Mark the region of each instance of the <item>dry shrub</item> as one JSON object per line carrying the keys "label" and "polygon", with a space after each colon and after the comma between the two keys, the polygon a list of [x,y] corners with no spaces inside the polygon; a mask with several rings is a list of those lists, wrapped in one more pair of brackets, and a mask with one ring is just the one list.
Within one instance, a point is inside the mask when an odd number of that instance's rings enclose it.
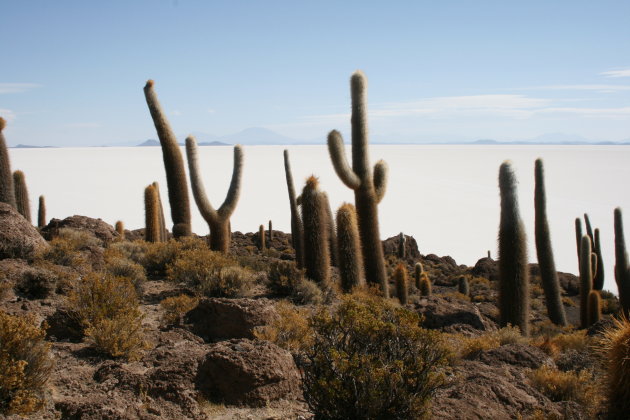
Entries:
{"label": "dry shrub", "polygon": [[510,344],[526,343],[527,339],[522,336],[517,326],[507,326],[496,331],[486,332],[480,336],[470,337],[459,336],[453,345],[455,352],[460,358],[465,359],[473,357],[483,351],[499,347],[503,345]]}
{"label": "dry shrub", "polygon": [[94,344],[98,350],[113,357],[124,357],[130,360],[137,359],[140,350],[144,349],[147,345],[144,339],[144,332],[142,325],[143,316],[139,307],[137,295],[134,287],[129,279],[122,277],[116,277],[106,273],[90,273],[76,287],[70,294],[68,300],[70,311],[75,314],[84,328],[85,334]]}
{"label": "dry shrub", "polygon": [[34,326],[34,316],[25,317],[11,316],[0,310],[0,413],[24,415],[37,411],[43,406],[43,391],[53,366],[53,361],[49,354],[50,344],[44,341],[45,330]]}
{"label": "dry shrub", "polygon": [[533,386],[551,400],[555,402],[564,401],[574,401],[582,405],[586,408],[592,409],[594,405],[593,402],[597,400],[597,395],[592,374],[587,371],[574,372],[574,371],[563,372],[553,367],[544,366],[532,371],[529,376]]}
{"label": "dry shrub", "polygon": [[619,312],[620,306],[619,298],[609,291],[605,290],[600,291],[601,303],[601,308],[602,314],[616,314]]}
{"label": "dry shrub", "polygon": [[608,414],[610,419],[625,419],[630,411],[630,321],[626,318],[614,319],[614,325],[606,329],[600,344],[600,349],[607,371]]}
{"label": "dry shrub", "polygon": [[335,419],[353,419],[358,418],[389,419],[402,418],[406,419],[423,418],[427,416],[431,397],[443,381],[442,369],[446,363],[446,353],[440,332],[421,329],[419,315],[380,298],[363,294],[342,295],[340,304],[334,308],[324,307],[310,320],[314,332],[313,344],[307,351],[308,362],[304,364],[304,396],[316,418]]}
{"label": "dry shrub", "polygon": [[251,289],[254,282],[254,276],[250,271],[238,266],[236,261],[219,252],[212,251],[206,248],[184,250],[178,254],[178,258],[167,266],[167,279],[174,282],[181,282],[193,288],[204,295],[214,297],[226,297],[245,296]]}
{"label": "dry shrub", "polygon": [[304,269],[299,269],[295,263],[291,261],[275,261],[270,266],[267,278],[267,286],[273,293],[277,295],[291,298],[294,303],[303,304],[319,304],[323,302],[324,298],[322,291],[316,283],[306,278]]}
{"label": "dry shrub", "polygon": [[575,330],[577,331],[570,332],[563,334],[559,334],[552,338],[553,343],[557,346],[560,352],[565,352],[569,350],[584,351],[590,350],[591,343],[591,339],[586,334],[586,330]]}
{"label": "dry shrub", "polygon": [[561,299],[563,305],[571,307],[575,307],[577,306],[574,300],[569,297],[565,296],[564,295]]}
{"label": "dry shrub", "polygon": [[142,264],[149,275],[160,276],[166,275],[168,266],[172,264],[185,252],[195,250],[201,251],[208,250],[208,245],[204,240],[196,237],[184,237],[177,240],[172,239],[167,242],[146,243],[146,250]]}
{"label": "dry shrub", "polygon": [[160,305],[164,311],[161,319],[162,325],[180,325],[183,317],[186,313],[195,308],[199,302],[199,298],[182,294],[182,295],[166,298],[161,301]]}
{"label": "dry shrub", "polygon": [[105,257],[117,255],[117,256],[121,256],[131,260],[136,263],[143,264],[145,260],[145,255],[150,244],[141,240],[137,240],[132,242],[126,241],[111,243],[109,247],[105,252]]}
{"label": "dry shrub", "polygon": [[144,268],[139,264],[125,257],[114,255],[111,253],[105,253],[105,271],[115,277],[124,277],[129,279],[133,285],[138,295],[142,295],[143,286],[146,281],[146,276]]}
{"label": "dry shrub", "polygon": [[[312,304],[317,305],[329,300],[329,296],[325,296],[325,294],[319,286],[320,285],[309,279],[305,278],[296,284],[291,297],[294,302],[298,304]],[[332,289],[328,290],[328,295],[335,292]]]}
{"label": "dry shrub", "polygon": [[286,301],[281,301],[274,305],[279,316],[269,325],[262,327],[254,332],[257,338],[270,341],[283,348],[295,354],[305,351],[312,346],[313,340],[312,332],[308,321],[309,313],[306,309],[297,307]]}

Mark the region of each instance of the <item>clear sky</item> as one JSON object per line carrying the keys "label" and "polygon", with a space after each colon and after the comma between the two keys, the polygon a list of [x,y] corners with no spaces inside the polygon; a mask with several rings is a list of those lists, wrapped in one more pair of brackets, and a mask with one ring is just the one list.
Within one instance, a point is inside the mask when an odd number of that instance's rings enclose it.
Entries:
{"label": "clear sky", "polygon": [[484,139],[511,140],[528,139],[549,133],[563,133],[592,140],[630,140],[630,1],[618,1],[483,1],[326,1],[198,1],[188,0],[64,1],[0,0],[0,115],[10,122],[5,132],[9,145],[24,144],[70,146],[136,142],[156,137],[141,88],[150,77],[177,133],[202,132],[218,135],[231,134],[250,127],[265,127],[292,138],[325,142],[326,133],[334,128],[349,132],[349,75],[360,68],[369,76],[370,131],[378,141],[455,141]]}

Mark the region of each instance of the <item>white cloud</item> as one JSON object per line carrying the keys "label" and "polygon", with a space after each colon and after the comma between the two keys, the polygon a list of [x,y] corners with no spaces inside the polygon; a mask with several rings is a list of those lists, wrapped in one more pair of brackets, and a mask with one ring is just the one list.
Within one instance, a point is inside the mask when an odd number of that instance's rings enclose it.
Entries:
{"label": "white cloud", "polygon": [[570,114],[575,114],[587,117],[616,118],[626,118],[630,117],[630,107],[612,108],[587,108],[565,107],[552,107],[538,110],[535,112],[543,114],[559,113]]}
{"label": "white cloud", "polygon": [[622,85],[600,84],[581,84],[577,85],[555,85],[537,86],[525,88],[519,88],[516,90],[577,90],[592,91],[609,92],[626,91],[630,90],[630,85]]}
{"label": "white cloud", "polygon": [[20,93],[36,88],[42,86],[37,84],[31,83],[0,83],[0,94]]}
{"label": "white cloud", "polygon": [[0,117],[4,118],[7,122],[12,122],[16,117],[15,112],[9,109],[1,109],[0,107]]}
{"label": "white cloud", "polygon": [[600,73],[602,75],[606,77],[616,78],[623,77],[630,77],[630,69],[625,69],[621,70],[616,70],[608,71]]}
{"label": "white cloud", "polygon": [[215,109],[213,109],[209,108],[208,110],[207,108],[207,112],[211,114],[215,113],[216,112]]}
{"label": "white cloud", "polygon": [[171,115],[176,116],[181,116],[182,114],[182,112],[178,110],[175,110],[171,112]]}
{"label": "white cloud", "polygon": [[103,126],[99,123],[91,122],[80,122],[78,123],[72,123],[64,124],[63,127],[66,128],[74,129],[95,128],[99,128]]}

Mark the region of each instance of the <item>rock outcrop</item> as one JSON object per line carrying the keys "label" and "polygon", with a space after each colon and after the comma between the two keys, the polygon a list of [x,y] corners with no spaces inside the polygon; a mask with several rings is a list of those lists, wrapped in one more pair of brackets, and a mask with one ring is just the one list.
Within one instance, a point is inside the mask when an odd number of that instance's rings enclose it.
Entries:
{"label": "rock outcrop", "polygon": [[0,203],[0,233],[0,259],[12,258],[23,259],[27,260],[33,258],[39,249],[47,247],[47,243],[34,226],[29,222],[11,206],[5,203]]}

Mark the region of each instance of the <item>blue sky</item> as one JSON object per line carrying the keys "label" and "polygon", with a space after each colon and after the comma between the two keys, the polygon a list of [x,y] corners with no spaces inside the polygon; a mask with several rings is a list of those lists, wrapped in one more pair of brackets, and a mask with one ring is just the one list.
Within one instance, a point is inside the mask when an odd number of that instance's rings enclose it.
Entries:
{"label": "blue sky", "polygon": [[349,75],[361,68],[369,78],[370,130],[378,141],[457,141],[490,138],[501,140],[529,139],[548,133],[564,133],[594,140],[625,140],[630,138],[630,3],[626,1],[324,1],[194,1],[190,0],[62,1],[0,0],[0,40],[0,115],[10,122],[5,132],[9,145],[23,144],[73,146],[134,142],[156,137],[141,90],[147,78],[155,79],[157,92],[176,132],[181,135],[196,131],[224,136],[251,127],[266,127],[291,138],[324,141],[331,128],[349,132]]}

